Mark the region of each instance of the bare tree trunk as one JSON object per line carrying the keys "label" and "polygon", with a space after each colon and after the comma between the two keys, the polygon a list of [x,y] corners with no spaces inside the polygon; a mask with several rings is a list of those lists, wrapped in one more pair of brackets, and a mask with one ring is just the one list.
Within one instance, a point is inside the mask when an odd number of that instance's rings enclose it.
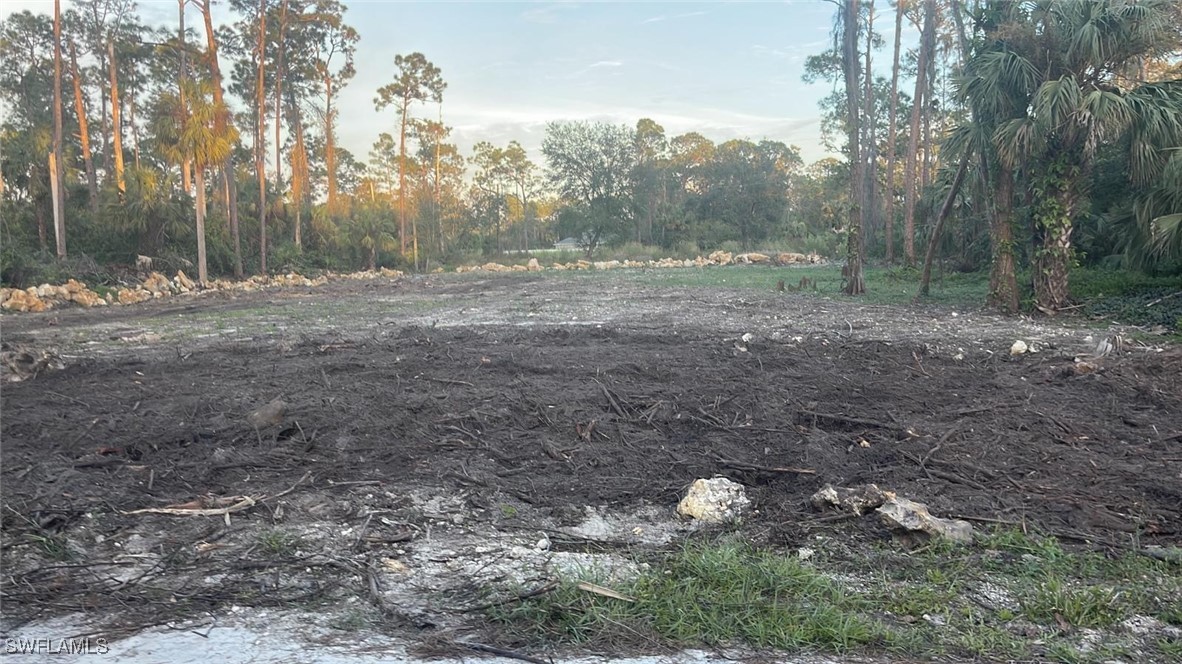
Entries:
{"label": "bare tree trunk", "polygon": [[113,157],[117,189],[122,197],[126,191],[126,185],[124,175],[124,164],[122,146],[122,137],[121,114],[118,85],[116,60],[113,40],[108,40],[108,57],[110,72],[110,84],[113,142]]}
{"label": "bare tree trunk", "polygon": [[196,192],[196,224],[198,251],[198,281],[203,286],[208,282],[206,247],[205,218],[206,209],[204,175],[204,168],[198,166],[195,170]]}
{"label": "bare tree trunk", "polygon": [[917,76],[909,132],[908,150],[904,176],[905,195],[904,242],[905,259],[909,266],[915,264],[915,210],[918,194],[916,183],[918,172],[918,154],[920,147],[922,109],[927,88],[926,79],[934,43],[935,15],[936,11],[935,0],[924,0],[924,19],[921,43],[919,52]]}
{"label": "bare tree trunk", "polygon": [[304,205],[305,193],[308,188],[307,157],[302,124],[302,120],[296,107],[292,104],[295,117],[295,144],[293,150],[292,177],[292,196],[296,207],[295,218],[294,242],[297,249],[302,249],[302,221],[301,216]]}
{"label": "bare tree trunk", "polygon": [[81,145],[88,186],[88,203],[92,217],[97,217],[98,209],[98,194],[97,177],[90,145],[89,129],[80,76],[77,64],[76,49],[72,40],[69,45],[71,61],[71,74],[73,81],[74,104],[79,126],[79,138]]}
{"label": "bare tree trunk", "polygon": [[862,237],[864,229],[861,201],[864,194],[864,170],[859,148],[860,127],[859,122],[858,86],[859,82],[858,35],[859,0],[846,0],[843,22],[843,55],[842,59],[847,97],[847,114],[849,153],[852,174],[850,188],[850,203],[847,254],[847,263],[843,271],[846,281],[844,292],[850,295],[858,295],[866,292],[862,272]]}
{"label": "bare tree trunk", "polygon": [[400,139],[399,180],[399,210],[401,254],[405,257],[407,246],[405,198],[406,154],[406,140],[409,106],[409,100],[404,100],[401,108]]}
{"label": "bare tree trunk", "polygon": [[440,176],[440,172],[441,156],[440,152],[444,129],[442,121],[442,103],[441,98],[438,107],[439,113],[437,134],[435,138],[435,170],[434,193],[434,212],[436,219],[436,226],[440,236],[440,244],[442,248],[442,219],[440,207],[440,193],[441,189]]}
{"label": "bare tree trunk", "polygon": [[285,51],[285,33],[287,21],[288,0],[283,0],[280,18],[278,41],[278,54],[275,81],[275,126],[274,130],[275,152],[275,162],[276,190],[283,193],[281,128],[282,124],[281,116],[282,104],[282,81],[285,73],[284,69]]}
{"label": "bare tree trunk", "polygon": [[898,99],[898,85],[900,62],[902,21],[907,0],[897,0],[894,45],[888,137],[888,158],[886,172],[885,213],[886,260],[889,265],[895,262],[894,244],[894,229],[895,189],[898,141],[897,134]]}
{"label": "bare tree trunk", "polygon": [[929,295],[931,274],[936,248],[938,244],[947,218],[964,180],[972,153],[967,149],[962,157],[952,184],[943,203],[927,247],[920,287],[915,298],[916,302],[921,297]]}
{"label": "bare tree trunk", "polygon": [[[212,0],[192,0],[202,8],[206,35],[208,64],[213,82],[213,92],[215,104],[222,112],[218,113],[214,124],[215,132],[225,132],[229,123],[229,112],[224,103],[224,93],[218,57],[218,52],[211,14]],[[237,199],[236,175],[231,157],[227,157],[221,166],[228,191],[228,215],[235,256],[234,273],[236,278],[242,278],[243,274]]]}
{"label": "bare tree trunk", "polygon": [[[38,202],[34,204],[34,213],[37,226],[38,237],[40,250],[45,253],[48,249],[47,238],[47,231],[44,206]],[[53,178],[53,171],[52,164],[50,164],[50,177]],[[50,155],[52,162],[52,151]]]}
{"label": "bare tree trunk", "polygon": [[256,156],[256,168],[259,192],[260,257],[260,274],[267,275],[267,225],[266,221],[267,211],[265,161],[265,131],[266,107],[265,84],[265,46],[266,0],[259,0],[256,95],[257,119],[255,152]]}
{"label": "bare tree trunk", "polygon": [[326,144],[325,157],[327,176],[327,204],[330,214],[336,214],[338,193],[336,174],[335,140],[333,123],[334,117],[334,112],[332,108],[332,77],[326,74],[324,78],[326,93],[326,108],[324,121],[325,125],[324,131]]}
{"label": "bare tree trunk", "polygon": [[48,157],[48,165],[50,180],[50,188],[52,200],[52,207],[56,245],[56,254],[59,259],[66,257],[65,249],[64,225],[62,221],[63,210],[61,195],[63,187],[60,178],[60,166],[55,153],[51,151]]}
{"label": "bare tree trunk", "polygon": [[[185,100],[184,83],[188,78],[187,65],[187,41],[185,23],[185,7],[188,0],[177,0],[178,4],[179,25],[180,67],[178,75],[178,91],[181,106],[187,116],[187,107]],[[192,193],[191,157],[185,155],[181,162],[182,188],[187,193]]]}
{"label": "bare tree trunk", "polygon": [[51,185],[51,193],[53,198],[54,225],[56,241],[56,253],[58,258],[66,258],[66,246],[64,212],[64,185],[62,95],[61,9],[59,0],[54,0],[54,107],[53,111],[54,127],[52,153],[50,157]]}
{"label": "bare tree trunk", "polygon": [[[872,65],[874,6],[871,2],[868,7],[864,79],[864,103],[865,107],[863,120],[866,152],[864,160],[867,170],[864,176],[865,182],[865,201],[863,209],[864,225],[870,231],[876,231],[878,227],[877,182],[877,156],[875,106]],[[861,248],[863,257],[865,257],[866,234],[861,237]]]}
{"label": "bare tree trunk", "polygon": [[932,113],[929,108],[935,98],[934,91],[935,52],[933,51],[929,56],[926,75],[926,88],[924,96],[925,108],[922,117],[921,153],[922,157],[921,166],[920,189],[921,193],[927,190],[931,183],[931,174],[934,163],[934,158],[932,138]]}
{"label": "bare tree trunk", "polygon": [[129,122],[132,131],[133,147],[133,156],[136,169],[140,169],[140,139],[135,115],[136,105],[135,101],[136,97],[136,91],[132,88],[131,95],[128,100]]}

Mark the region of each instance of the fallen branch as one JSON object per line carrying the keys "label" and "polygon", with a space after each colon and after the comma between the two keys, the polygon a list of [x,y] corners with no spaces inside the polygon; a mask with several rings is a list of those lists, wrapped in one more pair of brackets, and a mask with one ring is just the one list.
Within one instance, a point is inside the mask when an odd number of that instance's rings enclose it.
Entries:
{"label": "fallen branch", "polygon": [[606,386],[596,381],[599,385],[602,391],[607,398],[613,410],[621,417],[628,418],[626,413]]}
{"label": "fallen branch", "polygon": [[553,664],[551,660],[544,660],[512,651],[488,645],[470,642],[463,642],[455,641],[455,645],[477,651],[517,660],[529,662],[536,664]]}
{"label": "fallen branch", "polygon": [[839,414],[824,413],[808,410],[800,410],[799,413],[817,419],[824,419],[851,424],[866,426],[887,430],[902,432],[902,428],[896,425],[865,419],[851,417]]}
{"label": "fallen branch", "polygon": [[556,590],[560,584],[556,579],[538,588],[516,596],[462,609],[456,609],[457,612],[466,613],[484,610],[518,602],[545,594]]}
{"label": "fallen branch", "polygon": [[221,516],[245,510],[259,503],[263,497],[241,496],[215,499],[215,503],[227,501],[236,501],[226,507],[214,508],[188,507],[195,504],[200,505],[202,501],[197,501],[159,508],[146,508],[122,512],[127,515],[148,513],[184,516]]}
{"label": "fallen branch", "polygon": [[746,470],[779,473],[790,473],[816,475],[816,470],[810,469],[791,467],[773,467],[726,459],[718,456],[718,461],[725,466],[740,470]]}
{"label": "fallen branch", "polygon": [[1182,291],[1177,291],[1179,292],[1172,293],[1156,299],[1147,304],[1146,307],[1151,307],[1167,299],[1182,295]]}
{"label": "fallen branch", "polygon": [[214,498],[211,503],[222,507],[206,507],[208,503],[200,499],[192,501],[159,508],[144,508],[136,510],[120,512],[126,515],[150,513],[183,516],[226,516],[230,514],[248,509],[258,504],[281,497],[290,493],[312,475],[309,470],[304,476],[289,488],[272,496],[258,495],[252,496],[248,495]]}

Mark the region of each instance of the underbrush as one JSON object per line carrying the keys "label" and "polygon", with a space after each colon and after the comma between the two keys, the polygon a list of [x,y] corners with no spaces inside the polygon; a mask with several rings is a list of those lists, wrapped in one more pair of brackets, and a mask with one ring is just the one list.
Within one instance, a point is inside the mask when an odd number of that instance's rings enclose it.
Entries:
{"label": "underbrush", "polygon": [[1171,328],[1177,333],[1182,333],[1182,275],[1168,276],[1152,276],[1137,272],[1106,270],[1077,270],[1071,274],[1072,297],[1082,305],[1081,312],[1088,317],[1109,319],[1135,325]]}

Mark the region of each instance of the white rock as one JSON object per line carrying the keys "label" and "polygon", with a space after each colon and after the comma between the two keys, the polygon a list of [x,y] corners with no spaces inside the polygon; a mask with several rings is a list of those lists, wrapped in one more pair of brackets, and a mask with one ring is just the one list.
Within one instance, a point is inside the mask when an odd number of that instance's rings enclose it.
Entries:
{"label": "white rock", "polygon": [[1026,343],[1022,340],[1018,340],[1011,346],[1010,353],[1013,357],[1019,355],[1026,353],[1029,349]]}
{"label": "white rock", "polygon": [[690,487],[686,495],[680,502],[677,508],[679,514],[709,523],[723,523],[735,521],[749,505],[751,501],[745,496],[745,487],[726,478],[717,477],[710,479],[697,479]]}
{"label": "white rock", "polygon": [[938,518],[931,515],[926,505],[903,498],[895,496],[888,499],[876,512],[884,523],[893,530],[912,532],[922,532],[934,537],[940,537],[961,543],[972,543],[973,527],[966,521]]}

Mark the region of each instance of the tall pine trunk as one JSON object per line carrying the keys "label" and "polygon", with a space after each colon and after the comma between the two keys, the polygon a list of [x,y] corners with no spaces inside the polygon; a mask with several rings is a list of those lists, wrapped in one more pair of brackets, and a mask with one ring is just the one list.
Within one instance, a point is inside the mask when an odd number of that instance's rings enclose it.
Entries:
{"label": "tall pine trunk", "polygon": [[265,163],[266,159],[265,132],[266,111],[265,80],[265,48],[266,0],[259,0],[259,10],[258,24],[256,96],[255,101],[257,112],[256,141],[255,149],[256,159],[256,169],[259,193],[258,208],[260,232],[260,274],[266,275],[268,271],[267,262],[267,208]]}
{"label": "tall pine trunk", "polygon": [[62,87],[61,15],[60,0],[54,0],[54,100],[53,118],[54,124],[52,154],[50,158],[51,180],[51,193],[53,197],[54,224],[56,243],[56,254],[59,259],[66,257],[64,178],[63,148]]}
{"label": "tall pine trunk", "polygon": [[204,173],[204,168],[198,166],[195,170],[196,200],[196,223],[198,254],[198,281],[202,286],[206,285],[208,279],[206,247],[205,217],[206,209]]}
{"label": "tall pine trunk", "polygon": [[886,172],[885,216],[886,259],[889,265],[895,262],[894,246],[895,192],[898,140],[897,136],[898,96],[898,86],[900,63],[902,22],[906,0],[897,0],[890,105],[889,111],[888,152]]}
{"label": "tall pine trunk", "polygon": [[[875,101],[874,97],[872,59],[873,39],[874,6],[872,2],[868,6],[864,77],[864,114],[863,121],[866,151],[864,161],[867,169],[864,176],[865,184],[865,201],[863,209],[864,227],[868,229],[867,233],[878,230],[877,151],[875,131]],[[865,257],[866,234],[861,237],[861,254]]]}
{"label": "tall pine trunk", "polygon": [[[202,9],[206,35],[208,64],[213,82],[213,92],[215,104],[220,110],[214,124],[215,132],[226,132],[229,124],[228,110],[224,103],[224,92],[218,56],[217,44],[211,16],[211,8],[212,0],[205,0],[199,4]],[[227,157],[221,166],[228,194],[228,216],[235,256],[234,273],[236,278],[242,278],[243,270],[238,212],[236,176],[231,155]]]}
{"label": "tall pine trunk", "polygon": [[845,0],[843,19],[843,44],[842,63],[847,96],[847,116],[849,151],[851,170],[849,221],[847,251],[847,262],[844,272],[846,282],[844,293],[858,296],[866,291],[862,273],[862,237],[864,230],[861,202],[864,192],[864,170],[859,148],[860,129],[858,96],[859,90],[858,30],[859,0]]}
{"label": "tall pine trunk", "polygon": [[[187,106],[185,102],[184,83],[187,79],[187,38],[185,32],[185,7],[188,0],[178,0],[178,15],[179,22],[178,39],[180,46],[180,65],[178,75],[178,91],[181,107],[187,115]],[[181,161],[182,189],[187,193],[192,193],[191,157],[184,155]]]}
{"label": "tall pine trunk", "polygon": [[108,61],[110,73],[111,116],[112,122],[113,142],[112,146],[116,185],[121,197],[126,193],[126,187],[124,172],[124,163],[122,143],[122,134],[121,113],[118,84],[117,67],[113,39],[108,39]]}
{"label": "tall pine trunk", "polygon": [[923,29],[919,53],[916,83],[909,129],[908,150],[904,176],[905,198],[904,223],[904,251],[907,264],[912,267],[915,263],[915,211],[919,190],[917,186],[918,172],[918,160],[922,130],[921,116],[927,90],[926,79],[935,39],[935,0],[925,0]]}
{"label": "tall pine trunk", "polygon": [[[401,108],[400,139],[399,180],[399,219],[401,254],[405,257],[407,246],[405,199],[406,159],[406,138],[408,122],[409,104],[409,99],[403,99]],[[498,251],[501,249],[498,244]]]}
{"label": "tall pine trunk", "polygon": [[338,212],[337,205],[338,191],[336,173],[335,137],[334,126],[334,111],[332,107],[332,77],[325,72],[324,79],[326,94],[326,108],[324,118],[324,129],[326,145],[325,152],[325,158],[327,177],[327,204],[329,212],[334,215]]}
{"label": "tall pine trunk", "polygon": [[88,191],[88,203],[92,217],[97,217],[98,209],[98,191],[97,178],[91,150],[88,120],[83,98],[81,81],[77,61],[75,44],[70,40],[71,74],[73,80],[74,102],[79,128],[79,136],[87,179]]}
{"label": "tall pine trunk", "polygon": [[283,0],[281,9],[278,42],[278,52],[275,81],[274,103],[275,107],[274,128],[275,156],[275,187],[278,192],[283,193],[281,129],[282,125],[282,83],[285,73],[284,66],[286,45],[285,36],[287,21],[288,0]]}

